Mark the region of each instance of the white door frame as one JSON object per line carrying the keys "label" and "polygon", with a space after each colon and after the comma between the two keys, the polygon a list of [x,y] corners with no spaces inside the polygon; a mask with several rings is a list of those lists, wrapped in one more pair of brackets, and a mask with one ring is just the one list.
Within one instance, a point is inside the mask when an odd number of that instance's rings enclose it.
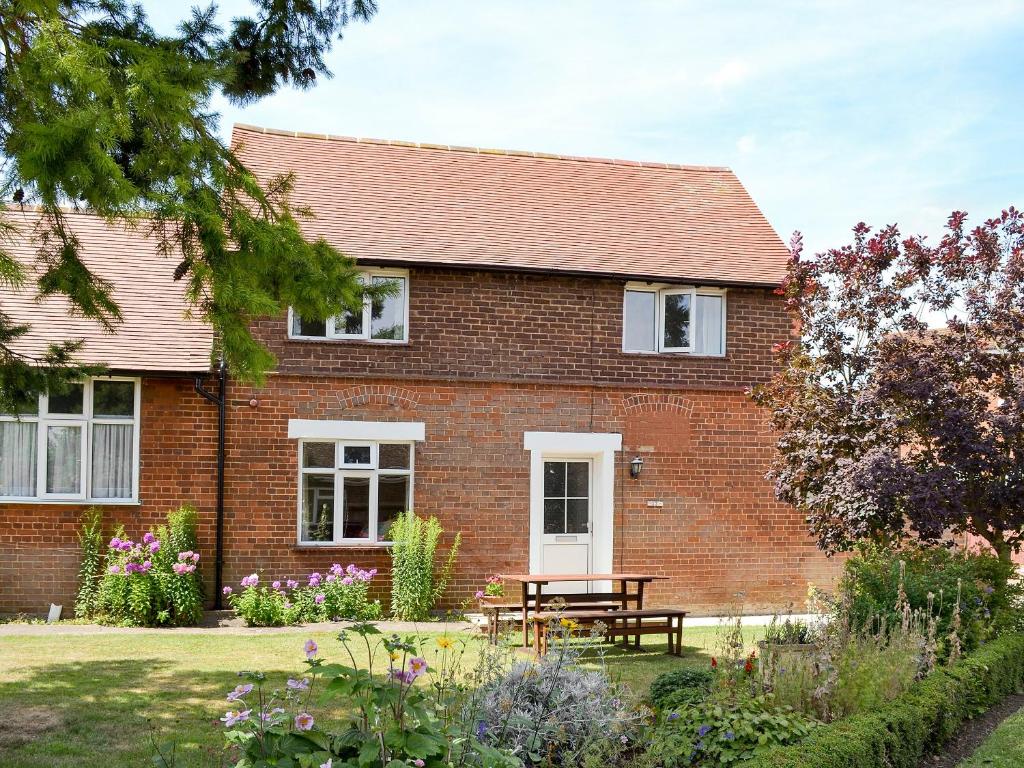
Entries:
{"label": "white door frame", "polygon": [[591,567],[593,573],[607,573],[612,571],[613,559],[615,452],[621,450],[622,442],[620,433],[524,432],[524,448],[530,452],[530,505],[529,566],[531,574],[540,572],[542,561],[543,533],[543,465],[546,457],[553,459],[587,458],[592,460],[592,518]]}

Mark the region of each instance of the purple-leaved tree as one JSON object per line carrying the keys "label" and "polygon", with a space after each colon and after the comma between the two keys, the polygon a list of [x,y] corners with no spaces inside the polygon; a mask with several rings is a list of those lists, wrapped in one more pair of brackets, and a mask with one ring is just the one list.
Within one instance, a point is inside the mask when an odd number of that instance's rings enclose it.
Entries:
{"label": "purple-leaved tree", "polygon": [[903,238],[894,225],[874,233],[863,223],[854,228],[852,244],[803,258],[800,234],[794,235],[788,275],[780,290],[800,326],[800,339],[776,345],[780,370],[770,382],[753,390],[754,400],[769,409],[773,427],[780,433],[776,460],[770,473],[777,497],[803,510],[820,547],[831,554],[862,540],[892,541],[911,536],[933,543],[948,533],[971,533],[986,539],[1002,559],[1009,559],[1024,540],[1024,216],[1012,208],[970,230],[965,213],[952,213],[941,241],[931,245],[922,237]]}

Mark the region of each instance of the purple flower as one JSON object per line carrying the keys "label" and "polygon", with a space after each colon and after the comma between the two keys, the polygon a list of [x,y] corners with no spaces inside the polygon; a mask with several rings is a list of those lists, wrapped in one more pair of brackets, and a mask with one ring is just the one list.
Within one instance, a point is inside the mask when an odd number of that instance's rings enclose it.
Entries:
{"label": "purple flower", "polygon": [[294,720],[295,728],[300,731],[308,731],[312,729],[314,724],[314,717],[308,713],[303,712],[297,715]]}
{"label": "purple flower", "polygon": [[257,574],[254,573],[250,575],[241,579],[241,586],[246,587],[256,587],[259,582],[259,578]]}
{"label": "purple flower", "polygon": [[271,587],[275,590],[279,590],[281,586],[281,582],[279,580],[274,580],[276,581],[273,581]]}
{"label": "purple flower", "polygon": [[378,571],[376,568],[371,568],[368,573],[371,578],[375,576],[376,575]]}
{"label": "purple flower", "polygon": [[121,544],[121,539],[115,536],[110,540],[109,544],[109,548],[114,549],[119,549]]}
{"label": "purple flower", "polygon": [[330,573],[335,576],[339,576],[343,571],[342,567],[337,562],[330,567]]}
{"label": "purple flower", "polygon": [[673,721],[677,720],[680,716],[677,712],[671,712],[667,717],[668,722],[669,721]]}
{"label": "purple flower", "polygon": [[312,572],[309,577],[308,584],[311,587],[315,587],[320,585],[321,579],[321,574],[317,572]]}
{"label": "purple flower", "polygon": [[723,738],[728,741],[731,741],[735,739],[735,735],[733,731],[728,730],[723,734]]}
{"label": "purple flower", "polygon": [[231,727],[241,722],[247,721],[252,710],[246,710],[244,711],[228,711],[220,720],[225,723],[225,727]]}
{"label": "purple flower", "polygon": [[480,599],[484,598],[484,593],[482,590],[478,590],[475,594],[475,598]]}
{"label": "purple flower", "polygon": [[626,744],[628,743],[628,737],[625,735],[621,735],[620,738],[621,743],[625,745]]}
{"label": "purple flower", "polygon": [[357,568],[354,564],[349,564],[345,569],[347,574],[351,575],[355,574],[358,569]]}
{"label": "purple flower", "polygon": [[120,573],[121,569],[118,565],[114,564],[108,568],[108,573],[116,575]]}
{"label": "purple flower", "polygon": [[351,576],[346,576],[341,580],[341,584],[345,586],[350,586],[353,584],[353,580]]}
{"label": "purple flower", "polygon": [[134,546],[134,542],[127,540],[121,540],[119,544],[119,549],[126,552],[131,550]]}
{"label": "purple flower", "polygon": [[222,590],[222,594],[226,596],[231,595],[233,591],[232,587],[228,586],[224,586]]}
{"label": "purple flower", "polygon": [[298,586],[298,582],[295,580],[290,579],[286,581],[286,585],[288,589],[294,589]]}
{"label": "purple flower", "polygon": [[487,732],[488,728],[486,721],[480,720],[477,725],[476,734],[478,739],[482,739]]}
{"label": "purple flower", "polygon": [[301,680],[290,678],[286,682],[286,687],[291,690],[304,691],[309,689],[309,678],[302,678]]}
{"label": "purple flower", "polygon": [[[325,763],[320,764],[319,768],[333,768],[333,758],[329,758]],[[415,760],[414,763],[415,765]],[[421,762],[422,765],[422,761]]]}
{"label": "purple flower", "polygon": [[191,558],[194,563],[198,563],[198,562],[200,558],[200,554],[197,552],[192,552],[191,554]]}
{"label": "purple flower", "polygon": [[292,604],[290,601],[286,600],[283,603],[283,608],[287,610],[292,608]]}
{"label": "purple flower", "polygon": [[155,541],[156,537],[150,532],[147,532],[143,537],[143,544],[149,544]]}
{"label": "purple flower", "polygon": [[321,593],[315,594],[314,602],[318,605],[322,605],[325,601],[325,594]]}
{"label": "purple flower", "polygon": [[336,580],[337,576],[335,574],[331,573],[326,576],[326,580],[329,584],[330,583]]}
{"label": "purple flower", "polygon": [[424,768],[425,764],[424,760],[420,758],[415,758],[417,759],[413,760],[413,765],[417,768]]}
{"label": "purple flower", "polygon": [[284,713],[285,710],[279,707],[275,707],[268,711],[267,710],[261,711],[260,716],[261,721],[265,723],[270,721],[277,715]]}
{"label": "purple flower", "polygon": [[141,570],[144,573],[149,571],[152,567],[151,561],[147,560],[142,563]]}
{"label": "purple flower", "polygon": [[413,675],[413,679],[425,673],[428,669],[428,665],[425,659],[421,657],[412,657],[408,663],[408,670]]}
{"label": "purple flower", "polygon": [[232,691],[227,694],[227,700],[233,702],[245,696],[253,690],[253,684],[240,684]]}
{"label": "purple flower", "polygon": [[712,729],[711,725],[704,724],[699,727],[698,731],[698,735],[701,739],[708,734]]}
{"label": "purple flower", "polygon": [[160,541],[154,541],[149,543],[149,549],[150,553],[155,553],[159,551],[161,547]]}
{"label": "purple flower", "polygon": [[316,656],[318,648],[317,644],[313,639],[308,639],[304,645],[304,650],[308,659],[312,659]]}

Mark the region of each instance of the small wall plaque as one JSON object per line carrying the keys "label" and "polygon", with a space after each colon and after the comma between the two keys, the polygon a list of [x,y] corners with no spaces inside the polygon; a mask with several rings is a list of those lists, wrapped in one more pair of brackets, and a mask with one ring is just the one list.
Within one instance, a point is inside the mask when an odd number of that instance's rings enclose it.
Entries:
{"label": "small wall plaque", "polygon": [[661,500],[648,500],[646,503],[647,507],[660,508],[664,506],[664,502]]}

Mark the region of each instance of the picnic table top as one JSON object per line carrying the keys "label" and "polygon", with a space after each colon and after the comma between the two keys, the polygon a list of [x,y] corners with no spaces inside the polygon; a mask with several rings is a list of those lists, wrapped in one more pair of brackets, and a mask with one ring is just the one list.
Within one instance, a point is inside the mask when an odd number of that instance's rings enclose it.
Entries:
{"label": "picnic table top", "polygon": [[515,581],[528,584],[546,584],[550,582],[575,581],[585,581],[583,582],[610,580],[615,581],[624,581],[647,582],[668,579],[668,576],[634,573],[595,573],[581,574],[499,574],[499,578],[504,580]]}

